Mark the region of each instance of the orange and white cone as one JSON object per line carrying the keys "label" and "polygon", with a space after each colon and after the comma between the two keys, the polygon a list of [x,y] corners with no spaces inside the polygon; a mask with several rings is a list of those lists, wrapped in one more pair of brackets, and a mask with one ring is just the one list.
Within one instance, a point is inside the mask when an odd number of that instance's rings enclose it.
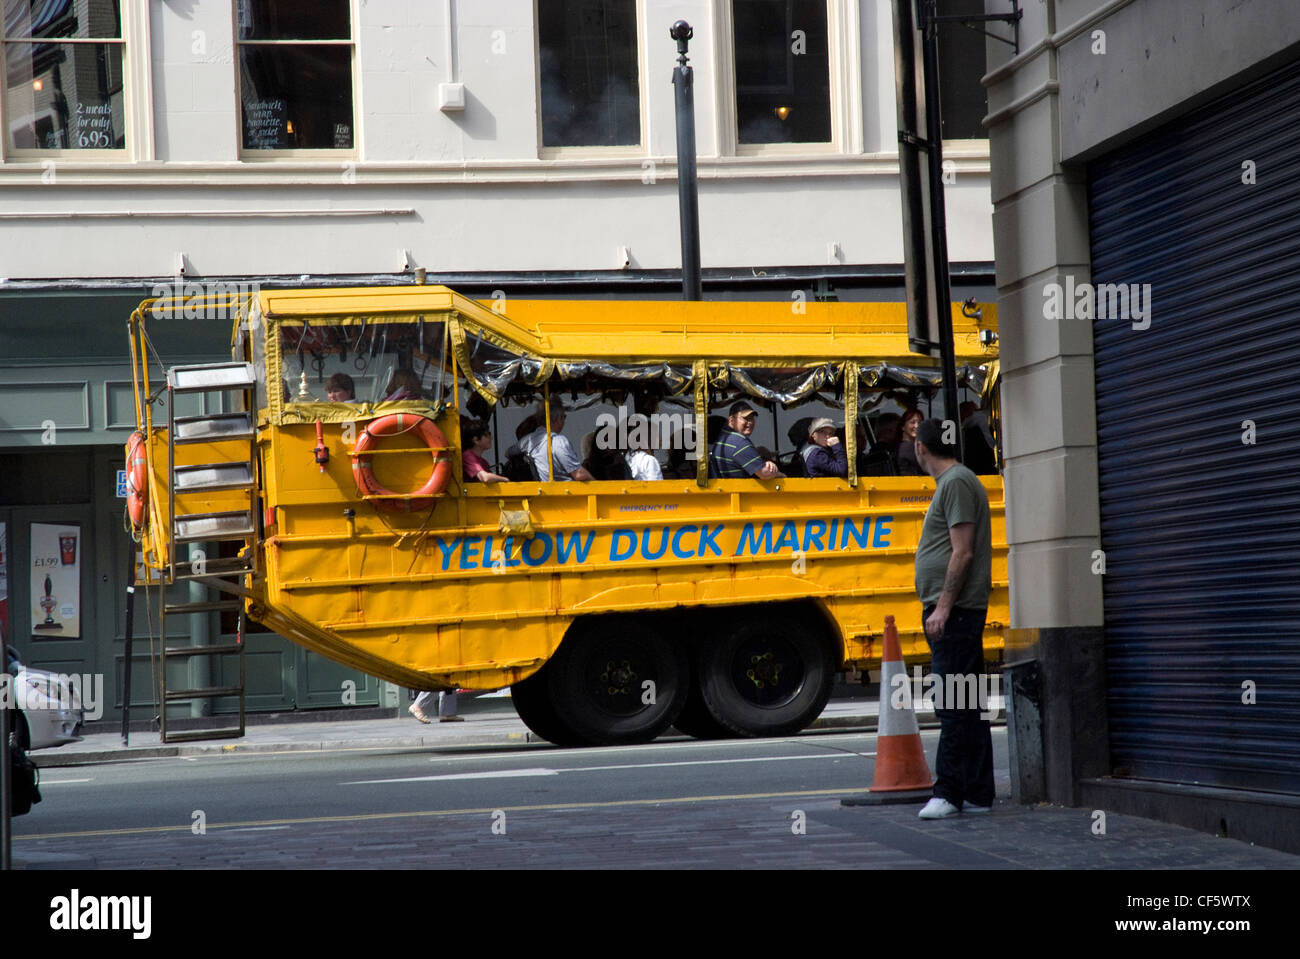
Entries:
{"label": "orange and white cone", "polygon": [[875,770],[871,788],[866,794],[841,800],[843,805],[870,805],[912,802],[929,796],[933,784],[913,707],[910,684],[901,652],[895,620],[892,615],[885,618],[884,638],[882,656]]}
{"label": "orange and white cone", "polygon": [[[893,616],[885,616],[875,772],[870,792],[886,792],[912,790],[930,790],[933,786],[933,780],[926,760],[912,701],[911,690]],[[903,695],[893,695],[897,688]],[[894,706],[896,699],[902,702]]]}

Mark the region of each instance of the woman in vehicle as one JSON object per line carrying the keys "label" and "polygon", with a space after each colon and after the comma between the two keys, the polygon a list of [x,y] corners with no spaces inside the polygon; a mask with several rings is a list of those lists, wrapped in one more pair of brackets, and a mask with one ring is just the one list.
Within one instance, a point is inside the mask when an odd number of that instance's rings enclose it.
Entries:
{"label": "woman in vehicle", "polygon": [[483,456],[492,445],[491,433],[484,422],[477,420],[465,420],[462,425],[462,443],[464,447],[462,455],[463,473],[465,480],[485,483],[508,482],[507,477],[491,472],[489,465]]}
{"label": "woman in vehicle", "polygon": [[899,475],[925,475],[918,462],[915,451],[915,443],[917,435],[917,429],[924,418],[923,414],[915,407],[911,407],[903,413],[900,426],[901,432],[901,440],[898,447],[897,455],[899,470]]}

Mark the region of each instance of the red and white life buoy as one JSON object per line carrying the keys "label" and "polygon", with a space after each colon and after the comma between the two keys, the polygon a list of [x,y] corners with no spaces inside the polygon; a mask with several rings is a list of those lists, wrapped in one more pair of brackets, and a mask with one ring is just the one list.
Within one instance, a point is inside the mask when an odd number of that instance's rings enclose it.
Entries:
{"label": "red and white life buoy", "polygon": [[[397,413],[381,417],[369,423],[356,443],[353,462],[354,478],[361,493],[366,496],[395,497],[401,498],[381,498],[374,501],[378,509],[390,512],[408,512],[428,509],[433,505],[434,499],[447,489],[452,475],[450,459],[443,455],[448,445],[444,435],[433,421],[425,417],[407,413]],[[380,485],[375,478],[369,458],[362,456],[375,446],[377,438],[400,435],[411,431],[415,432],[434,453],[434,467],[428,481],[419,489],[409,494],[396,494]]]}
{"label": "red and white life buoy", "polygon": [[148,466],[145,435],[141,432],[136,430],[130,436],[126,445],[126,468],[127,508],[129,517],[134,527],[140,529],[144,527],[147,519],[147,476]]}

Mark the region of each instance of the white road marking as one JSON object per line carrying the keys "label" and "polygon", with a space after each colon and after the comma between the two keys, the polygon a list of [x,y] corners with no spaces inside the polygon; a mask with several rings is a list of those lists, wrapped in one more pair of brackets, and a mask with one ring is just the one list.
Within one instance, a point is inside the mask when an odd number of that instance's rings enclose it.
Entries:
{"label": "white road marking", "polygon": [[568,768],[560,771],[567,772],[579,772],[684,766],[742,763],[790,761],[830,759],[841,759],[847,756],[874,757],[874,753],[832,753],[804,756],[756,757],[714,760],[685,761],[581,767]]}
{"label": "white road marking", "polygon": [[344,785],[380,784],[410,782],[421,782],[451,780],[466,780],[500,778],[520,778],[557,775],[557,771],[545,768],[528,768],[517,770],[501,770],[471,773],[449,774],[429,776],[355,781],[340,783]]}
{"label": "white road marking", "polygon": [[41,778],[38,786],[72,784],[79,784],[92,782],[94,780],[89,778],[83,779],[53,780]]}
{"label": "white road marking", "polygon": [[822,760],[828,759],[839,760],[848,757],[873,758],[875,753],[830,752],[805,756],[755,757],[713,760],[685,761],[578,767],[556,769],[537,767],[515,770],[500,770],[483,772],[395,778],[345,782],[340,785],[382,784],[410,782],[421,782],[499,778],[518,778],[557,775],[563,773],[574,773],[599,771],[745,763]]}
{"label": "white road marking", "polygon": [[227,829],[221,830],[221,834],[226,834],[249,831],[271,831],[286,830],[291,827],[284,825],[276,825],[274,826],[262,826],[244,827],[232,829]]}

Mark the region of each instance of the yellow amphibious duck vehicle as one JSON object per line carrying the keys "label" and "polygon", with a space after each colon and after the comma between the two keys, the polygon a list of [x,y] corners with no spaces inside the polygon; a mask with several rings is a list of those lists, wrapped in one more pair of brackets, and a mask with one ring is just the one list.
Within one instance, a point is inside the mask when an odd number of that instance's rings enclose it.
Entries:
{"label": "yellow amphibious duck vehicle", "polygon": [[[510,687],[519,715],[542,737],[564,745],[648,742],[671,725],[697,736],[791,734],[818,716],[839,673],[877,665],[886,614],[896,617],[906,659],[928,660],[913,583],[913,557],[933,483],[928,477],[857,475],[858,424],[887,399],[937,393],[939,370],[908,350],[903,304],[751,302],[499,301],[485,305],[438,286],[268,291],[198,307],[228,310],[234,322],[232,363],[165,368],[149,345],[148,326],[196,308],[183,300],[146,300],[131,318],[138,432],[128,446],[129,512],[151,575],[166,584],[194,581],[224,595],[252,619],[338,662],[413,689]],[[473,481],[462,474],[461,417],[472,410],[504,430],[533,409],[543,430],[558,397],[569,410],[565,434],[590,426],[597,451],[632,444],[668,459],[665,479]],[[848,478],[712,479],[694,441],[739,398],[762,412],[755,442],[779,455],[786,425],[809,410],[848,415]],[[953,307],[959,380],[996,421],[996,353],[979,335],[995,326],[994,306],[974,320]],[[999,659],[1008,604],[1002,481],[987,475],[995,546],[986,658]],[[341,371],[355,382],[352,401],[328,402],[324,383]],[[176,416],[176,396],[203,393],[202,415]],[[782,433],[769,432],[779,411]]]}

